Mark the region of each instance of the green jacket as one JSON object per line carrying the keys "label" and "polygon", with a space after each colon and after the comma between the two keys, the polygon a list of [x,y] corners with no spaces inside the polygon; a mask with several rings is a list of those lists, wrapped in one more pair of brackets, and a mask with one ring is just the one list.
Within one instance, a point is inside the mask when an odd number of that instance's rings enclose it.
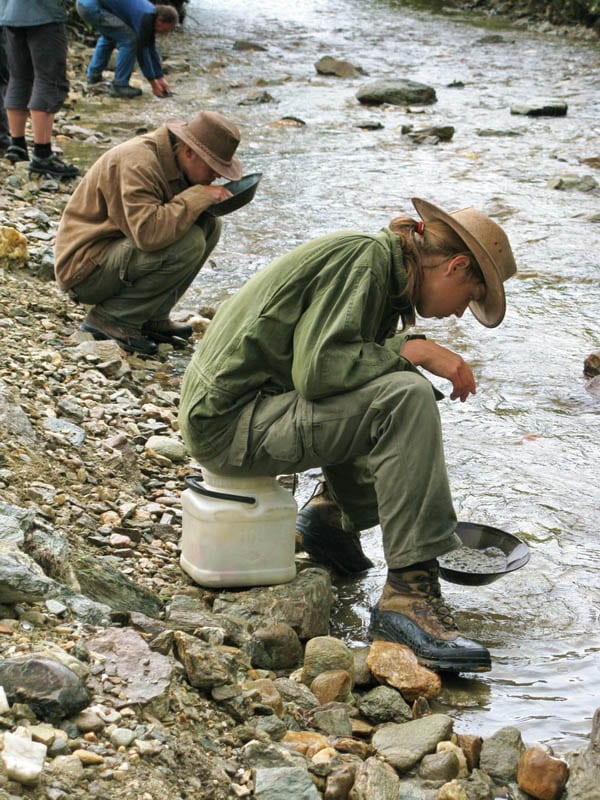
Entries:
{"label": "green jacket", "polygon": [[412,307],[399,297],[407,281],[399,239],[385,227],[376,236],[347,231],[324,236],[298,247],[262,269],[219,308],[184,376],[180,409],[181,430],[195,458],[213,456],[229,445],[240,411],[259,394],[277,394],[295,390],[304,398],[314,400],[352,390],[382,375],[397,370],[415,369],[399,352],[406,335],[396,333],[400,314]]}

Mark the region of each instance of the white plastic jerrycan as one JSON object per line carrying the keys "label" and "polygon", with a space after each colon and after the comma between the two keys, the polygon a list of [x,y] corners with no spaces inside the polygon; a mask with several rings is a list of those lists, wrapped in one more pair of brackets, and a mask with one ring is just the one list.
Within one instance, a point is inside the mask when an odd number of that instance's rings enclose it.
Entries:
{"label": "white plastic jerrycan", "polygon": [[180,564],[183,570],[198,584],[208,587],[221,587],[271,585],[291,581],[295,576],[295,525],[297,506],[292,494],[270,477],[234,477],[217,475],[202,468],[202,475],[186,476],[187,489],[182,492],[182,532]]}

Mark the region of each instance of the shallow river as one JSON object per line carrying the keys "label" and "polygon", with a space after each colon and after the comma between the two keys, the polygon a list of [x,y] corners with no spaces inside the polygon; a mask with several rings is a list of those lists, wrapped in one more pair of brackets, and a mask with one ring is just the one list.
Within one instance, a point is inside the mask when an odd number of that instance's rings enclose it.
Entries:
{"label": "shallow river", "polygon": [[[484,642],[493,652],[493,671],[480,677],[447,679],[440,706],[454,716],[457,730],[487,735],[507,724],[517,724],[526,742],[549,742],[559,754],[581,746],[600,701],[600,434],[600,397],[587,391],[582,371],[584,357],[600,348],[598,239],[599,193],[549,188],[549,180],[566,175],[599,175],[580,160],[598,155],[598,44],[545,34],[529,34],[490,20],[381,0],[256,0],[191,0],[184,29],[159,41],[164,55],[191,63],[189,78],[173,80],[174,98],[147,101],[142,112],[153,126],[171,116],[189,117],[200,107],[218,108],[236,119],[244,133],[239,153],[246,172],[265,173],[254,203],[226,218],[222,242],[183,303],[189,308],[217,304],[269,259],[314,236],[346,227],[375,232],[400,211],[411,211],[410,197],[421,196],[450,209],[473,204],[502,222],[512,242],[520,273],[507,286],[508,312],[502,327],[486,330],[468,314],[461,320],[419,321],[418,329],[463,354],[475,371],[479,392],[466,403],[440,402],[450,477],[459,518],[493,525],[523,537],[532,549],[528,566],[485,587],[443,586],[465,633]],[[361,578],[338,582],[339,597],[330,632],[352,643],[366,642],[369,606],[377,600],[385,575],[378,529],[364,535],[376,567]],[[435,87],[438,102],[428,107],[362,107],[354,96],[364,83],[385,77],[412,79]],[[509,113],[512,104],[543,96],[568,102],[565,118],[530,118]],[[405,126],[453,125],[456,131],[451,143],[415,145],[401,130]],[[313,64],[325,55],[348,60],[369,74],[349,79],[319,76]],[[264,45],[265,51],[233,49],[237,39]],[[272,102],[249,104],[242,101],[266,91]],[[303,127],[277,124],[288,115],[305,121]],[[311,489],[306,475],[297,494],[300,502]],[[383,125],[375,131],[358,127],[366,122]],[[480,41],[491,34],[500,34],[501,42]]]}

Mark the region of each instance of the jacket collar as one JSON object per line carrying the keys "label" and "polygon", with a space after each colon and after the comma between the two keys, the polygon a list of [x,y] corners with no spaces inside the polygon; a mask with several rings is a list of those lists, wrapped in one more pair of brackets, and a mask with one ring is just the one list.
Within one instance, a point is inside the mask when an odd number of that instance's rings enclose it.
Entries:
{"label": "jacket collar", "polygon": [[165,177],[169,183],[177,188],[177,193],[190,185],[176,158],[173,145],[169,131],[165,124],[159,128],[154,133],[157,149],[159,161],[163,166]]}

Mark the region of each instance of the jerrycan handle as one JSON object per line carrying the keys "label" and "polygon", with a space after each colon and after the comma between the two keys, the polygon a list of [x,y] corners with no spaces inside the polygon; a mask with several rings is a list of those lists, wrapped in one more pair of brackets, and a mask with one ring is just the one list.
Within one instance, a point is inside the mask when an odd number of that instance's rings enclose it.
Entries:
{"label": "jerrycan handle", "polygon": [[248,496],[238,495],[211,490],[202,485],[203,477],[200,475],[189,475],[185,477],[185,482],[188,487],[200,494],[207,496],[228,500],[240,502],[252,505],[256,503],[256,498]]}

